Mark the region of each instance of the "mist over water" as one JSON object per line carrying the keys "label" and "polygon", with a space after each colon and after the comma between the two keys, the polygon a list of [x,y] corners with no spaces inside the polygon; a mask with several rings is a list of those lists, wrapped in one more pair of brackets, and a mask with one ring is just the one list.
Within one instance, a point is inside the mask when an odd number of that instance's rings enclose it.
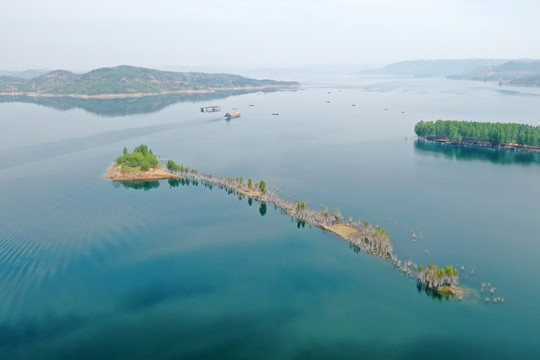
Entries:
{"label": "mist over water", "polygon": [[[540,126],[538,89],[501,88],[488,84],[432,78],[374,78],[350,76],[329,80],[322,77],[303,80],[304,90],[249,94],[204,100],[170,101],[150,112],[100,108],[100,104],[50,107],[18,102],[0,103],[0,121],[6,129],[0,149],[0,204],[0,351],[6,359],[139,358],[412,358],[534,358],[540,356],[540,347],[535,338],[540,317],[538,281],[540,246],[540,163],[537,155],[483,149],[459,148],[414,141],[412,128],[417,121],[443,119],[525,123]],[[346,242],[321,230],[298,224],[272,207],[232,195],[218,188],[166,180],[116,184],[104,179],[104,173],[126,145],[130,149],[142,143],[177,163],[217,176],[252,178],[279,187],[282,198],[299,199],[314,208],[328,207],[389,229],[397,256],[420,263],[452,264],[461,268],[461,284],[476,290],[468,301],[460,302],[434,298],[416,289],[415,283],[375,257],[352,251]],[[479,284],[490,281],[505,304],[485,304]],[[223,113],[200,113],[200,106],[221,105]],[[236,107],[243,116],[226,122],[221,116]],[[153,109],[146,104],[128,103],[127,109]],[[411,232],[422,233],[422,240],[411,242]]]}

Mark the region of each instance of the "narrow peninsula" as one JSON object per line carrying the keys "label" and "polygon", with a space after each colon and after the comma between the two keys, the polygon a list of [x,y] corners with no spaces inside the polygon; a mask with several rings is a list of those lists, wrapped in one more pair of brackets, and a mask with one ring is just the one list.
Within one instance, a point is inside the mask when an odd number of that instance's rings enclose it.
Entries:
{"label": "narrow peninsula", "polygon": [[[201,173],[196,169],[177,164],[174,160],[157,159],[146,145],[140,145],[131,154],[124,147],[124,155],[117,158],[115,163],[107,173],[107,178],[118,181],[177,178],[181,181],[191,182],[195,184],[201,183],[211,188],[215,186],[225,190],[230,194],[236,194],[241,199],[246,197],[251,201],[259,201],[265,212],[267,204],[272,204],[274,208],[296,220],[299,226],[311,225],[335,234],[348,242],[355,251],[363,251],[379,258],[391,264],[405,275],[416,279],[417,287],[425,289],[429,293],[449,297],[458,295],[462,298],[463,290],[458,288],[459,278],[459,271],[451,265],[443,267],[431,264],[425,269],[410,260],[402,261],[393,252],[393,246],[388,231],[367,221],[354,220],[352,216],[345,220],[339,209],[330,212],[326,205],[320,210],[310,209],[304,201],[299,200],[291,201],[279,198],[275,188],[269,187],[265,181],[253,182],[251,178],[246,181],[241,177],[217,177],[207,173]],[[154,178],[155,171],[160,171]]]}
{"label": "narrow peninsula", "polygon": [[414,130],[419,139],[423,140],[456,145],[470,146],[528,152],[540,153],[540,126],[534,126],[521,124],[507,123],[494,123],[474,122],[443,120],[438,120],[434,122],[430,121],[426,122],[422,121],[416,124]]}

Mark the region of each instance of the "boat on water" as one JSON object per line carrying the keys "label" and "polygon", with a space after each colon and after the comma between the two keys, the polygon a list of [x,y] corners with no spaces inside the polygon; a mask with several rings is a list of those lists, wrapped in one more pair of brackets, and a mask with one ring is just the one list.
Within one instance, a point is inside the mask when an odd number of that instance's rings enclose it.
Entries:
{"label": "boat on water", "polygon": [[219,106],[207,106],[205,107],[201,107],[201,112],[219,112],[221,111],[221,107]]}
{"label": "boat on water", "polygon": [[224,117],[227,119],[231,119],[233,118],[240,117],[241,113],[239,112],[235,112],[233,113],[226,113]]}

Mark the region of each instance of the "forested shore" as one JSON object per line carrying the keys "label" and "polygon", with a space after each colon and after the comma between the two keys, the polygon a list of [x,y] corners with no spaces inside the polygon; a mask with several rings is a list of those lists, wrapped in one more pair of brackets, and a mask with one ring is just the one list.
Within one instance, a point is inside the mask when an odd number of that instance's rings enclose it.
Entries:
{"label": "forested shore", "polygon": [[488,123],[445,120],[438,120],[425,122],[421,121],[415,125],[415,132],[418,137],[422,139],[455,145],[461,145],[503,149],[515,151],[536,152],[540,152],[540,126],[534,126],[522,124],[506,123]]}

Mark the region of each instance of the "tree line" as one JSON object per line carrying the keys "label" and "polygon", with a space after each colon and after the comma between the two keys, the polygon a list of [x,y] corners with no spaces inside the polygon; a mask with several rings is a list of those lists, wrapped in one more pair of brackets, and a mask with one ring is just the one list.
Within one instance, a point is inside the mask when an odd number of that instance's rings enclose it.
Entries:
{"label": "tree line", "polygon": [[415,132],[419,137],[432,138],[445,138],[453,142],[472,141],[479,141],[498,145],[505,144],[514,144],[530,146],[540,146],[540,126],[534,126],[522,124],[506,123],[491,123],[443,120],[438,120],[434,122],[430,121],[426,122],[422,121],[418,122],[415,126]]}

